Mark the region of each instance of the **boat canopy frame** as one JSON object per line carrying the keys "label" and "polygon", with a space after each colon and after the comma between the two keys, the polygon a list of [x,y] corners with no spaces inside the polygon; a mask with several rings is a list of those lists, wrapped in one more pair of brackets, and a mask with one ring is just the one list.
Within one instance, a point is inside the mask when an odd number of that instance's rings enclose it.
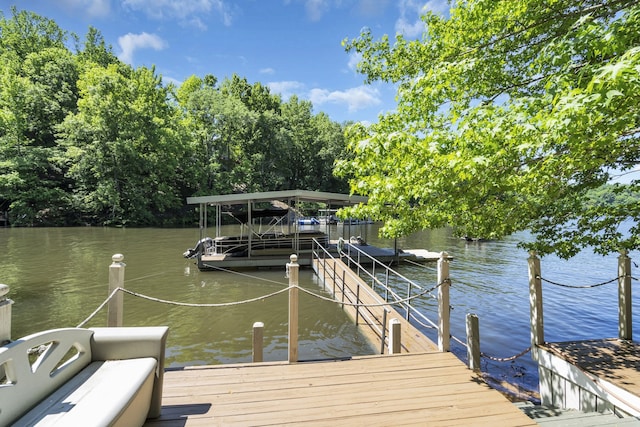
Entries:
{"label": "boat canopy frame", "polygon": [[[203,196],[187,197],[187,205],[200,205],[199,213],[200,239],[206,237],[207,224],[208,218],[207,208],[213,205],[216,209],[215,219],[216,223],[216,237],[220,237],[220,232],[222,224],[222,206],[247,204],[247,217],[246,222],[248,229],[248,254],[250,259],[251,255],[253,228],[253,207],[254,203],[279,201],[287,203],[287,207],[298,206],[300,202],[311,202],[324,203],[328,208],[350,206],[367,203],[368,198],[364,196],[305,190],[286,190],[279,191]],[[294,234],[294,250],[299,253],[299,231],[297,213],[294,209],[294,221],[289,222],[289,233]],[[291,223],[296,224],[292,233],[291,232]]]}

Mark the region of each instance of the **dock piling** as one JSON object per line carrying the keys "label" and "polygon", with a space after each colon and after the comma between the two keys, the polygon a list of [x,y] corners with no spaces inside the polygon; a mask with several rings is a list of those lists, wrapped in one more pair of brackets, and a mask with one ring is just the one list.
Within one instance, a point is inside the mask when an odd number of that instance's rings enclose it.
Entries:
{"label": "dock piling", "polygon": [[439,316],[438,327],[438,347],[441,352],[448,352],[450,349],[450,296],[449,263],[448,254],[441,251],[437,266],[438,300],[438,312]]}
{"label": "dock piling", "polygon": [[0,345],[11,341],[11,331],[12,311],[12,307],[13,301],[7,297],[10,289],[8,285],[0,284]]}
{"label": "dock piling", "polygon": [[264,322],[255,322],[253,325],[253,337],[252,356],[252,360],[254,363],[259,362],[263,362],[263,342],[264,332],[263,334],[264,326]]}
{"label": "dock piling", "polygon": [[628,256],[626,250],[621,250],[618,260],[618,281],[619,323],[619,339],[624,340],[632,340],[632,301],[631,278],[631,260]]}
{"label": "dock piling", "polygon": [[530,316],[531,336],[531,356],[534,361],[538,362],[538,351],[537,346],[544,343],[543,310],[542,285],[540,259],[537,255],[535,251],[531,251],[528,259],[529,277]]}
{"label": "dock piling", "polygon": [[479,371],[481,368],[480,364],[481,360],[479,327],[479,320],[476,314],[469,313],[466,317],[467,348],[468,364],[469,368],[475,371]]}
{"label": "dock piling", "polygon": [[[112,263],[109,268],[109,291],[108,295],[111,295],[117,288],[124,288],[124,277],[126,264],[122,262],[124,259],[124,255],[120,254],[114,254],[112,257]],[[123,296],[122,292],[117,292],[109,302],[107,310],[107,327],[119,327],[123,326]]]}
{"label": "dock piling", "polygon": [[399,354],[401,351],[401,324],[400,320],[396,318],[392,318],[389,322],[389,354]]}
{"label": "dock piling", "polygon": [[287,264],[287,268],[289,280],[289,308],[288,331],[288,339],[289,343],[288,348],[288,359],[289,363],[298,362],[298,288],[299,266],[297,263],[297,255],[293,254],[289,257],[291,262]]}

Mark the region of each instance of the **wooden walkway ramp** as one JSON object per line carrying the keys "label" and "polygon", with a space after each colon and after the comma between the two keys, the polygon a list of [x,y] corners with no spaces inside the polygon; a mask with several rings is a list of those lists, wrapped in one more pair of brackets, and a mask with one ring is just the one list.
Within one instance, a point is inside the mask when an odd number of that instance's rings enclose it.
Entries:
{"label": "wooden walkway ramp", "polygon": [[[358,319],[357,324],[363,326],[359,329],[376,348],[381,348],[382,336],[382,328],[385,328],[384,336],[389,338],[388,323],[390,319],[395,318],[401,322],[401,353],[428,352],[435,351],[439,348],[401,314],[390,305],[381,306],[361,307],[357,310],[354,306],[344,304],[344,311],[353,319]],[[359,277],[340,259],[314,259],[311,264],[318,276],[323,279],[327,290],[333,292],[336,300],[354,303],[358,300],[360,304],[380,304],[385,302],[363,279]],[[341,285],[334,286],[334,281],[340,284],[344,282],[344,293]],[[387,310],[386,319],[386,324],[383,323],[385,309]]]}
{"label": "wooden walkway ramp", "polygon": [[145,426],[152,427],[255,425],[266,426],[306,425],[357,426],[400,426],[415,425],[426,426],[531,426],[536,424],[498,392],[488,387],[450,353],[424,353],[361,357],[346,361],[289,364],[285,362],[191,367],[165,372],[162,414],[158,420],[148,420]]}

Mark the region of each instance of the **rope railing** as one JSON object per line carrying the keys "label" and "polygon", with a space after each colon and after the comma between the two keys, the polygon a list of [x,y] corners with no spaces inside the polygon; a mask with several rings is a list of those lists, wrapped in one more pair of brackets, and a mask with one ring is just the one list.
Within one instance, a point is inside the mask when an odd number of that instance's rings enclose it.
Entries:
{"label": "rope railing", "polygon": [[172,305],[186,307],[217,308],[235,306],[259,301],[287,292],[292,288],[296,288],[305,293],[318,299],[342,305],[357,307],[382,307],[394,304],[402,304],[410,301],[436,289],[443,284],[442,283],[422,292],[410,297],[391,302],[372,303],[346,302],[337,301],[333,298],[321,295],[304,288],[297,285],[289,286],[271,293],[249,299],[224,303],[193,303],[174,301],[154,297],[120,287],[116,288],[84,321],[80,323],[77,327],[82,327],[100,312],[119,291],[145,300]]}
{"label": "rope railing", "polygon": [[602,286],[619,281],[620,279],[629,278],[633,280],[639,280],[632,276],[627,275],[623,276],[619,276],[613,279],[594,284],[588,285],[571,285],[558,282],[550,280],[540,276],[536,276],[536,279],[540,280],[546,283],[556,286],[575,289],[583,289],[594,288]]}
{"label": "rope railing", "polygon": [[489,355],[483,352],[481,352],[481,356],[490,360],[497,362],[509,362],[517,359],[523,356],[529,352],[531,351],[531,346],[530,346],[517,354],[509,357],[501,358]]}

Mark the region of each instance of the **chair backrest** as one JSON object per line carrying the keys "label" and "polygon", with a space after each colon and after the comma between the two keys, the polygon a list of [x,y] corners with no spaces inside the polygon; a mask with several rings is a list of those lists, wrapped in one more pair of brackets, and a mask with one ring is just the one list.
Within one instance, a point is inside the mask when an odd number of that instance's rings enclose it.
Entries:
{"label": "chair backrest", "polygon": [[93,331],[87,329],[73,328],[64,328],[40,332],[14,341],[0,348],[0,425],[7,425],[25,413],[75,375],[90,363],[92,359],[90,341]]}

